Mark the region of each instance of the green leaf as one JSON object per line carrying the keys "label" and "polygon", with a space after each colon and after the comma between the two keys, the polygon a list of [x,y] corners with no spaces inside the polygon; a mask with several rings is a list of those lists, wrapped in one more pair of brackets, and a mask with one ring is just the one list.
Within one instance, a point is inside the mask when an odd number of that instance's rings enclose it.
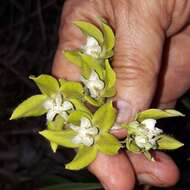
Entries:
{"label": "green leaf", "polygon": [[87,112],[79,111],[74,111],[76,112],[72,112],[69,116],[67,122],[70,123],[77,125],[80,125],[81,118],[84,117],[88,118],[91,122],[92,118],[92,117],[91,113]]}
{"label": "green leaf", "polygon": [[16,108],[13,112],[13,113],[10,119],[11,120],[25,117],[38,116],[42,115],[47,112],[47,110],[43,108],[43,104],[47,97],[43,95],[36,95],[29,98],[24,101],[19,105]]}
{"label": "green leaf", "polygon": [[163,149],[169,150],[176,149],[182,147],[184,144],[180,142],[174,138],[166,135],[160,135],[160,137],[158,141],[157,139],[158,149],[160,149],[165,150]]}
{"label": "green leaf", "polygon": [[73,64],[74,64],[80,67],[82,66],[82,62],[81,57],[79,53],[79,51],[66,51],[66,49],[63,53],[65,58]]}
{"label": "green leaf", "polygon": [[89,147],[85,147],[87,146],[82,145],[78,150],[76,155],[72,161],[65,166],[66,169],[73,170],[79,170],[87,166],[95,160],[97,154],[97,150],[95,146]]}
{"label": "green leaf", "polygon": [[[81,54],[81,59],[83,60],[84,64],[82,68],[83,69],[85,69],[85,67],[89,67],[87,68],[88,70],[88,76],[86,77],[85,75],[85,78],[90,78],[89,77],[91,73],[94,69],[102,81],[104,78],[104,74],[103,69],[104,69],[102,64],[99,60],[94,58],[91,56],[85,54]],[[84,74],[84,71],[83,72]]]}
{"label": "green leaf", "polygon": [[57,131],[47,130],[45,130],[38,133],[47,139],[51,142],[55,143],[62,146],[69,148],[76,148],[80,145],[73,143],[72,144],[72,139],[76,136],[76,132],[72,131],[74,130]]}
{"label": "green leaf", "polygon": [[29,78],[33,80],[36,84],[40,90],[42,94],[46,95],[51,97],[53,95],[59,91],[59,85],[58,81],[54,78],[52,76],[43,74],[44,75],[41,75],[37,77],[30,76]]}
{"label": "green leaf", "polygon": [[117,139],[112,135],[107,133],[108,134],[103,133],[105,134],[101,134],[99,137],[99,138],[96,143],[95,146],[97,146],[98,150],[103,153],[110,155],[114,155],[118,153],[118,152],[121,147],[121,145]]}
{"label": "green leaf", "polygon": [[73,104],[76,111],[81,111],[85,112],[90,113],[90,111],[80,100],[74,99],[73,99],[68,100]]}
{"label": "green leaf", "polygon": [[90,23],[83,21],[75,21],[74,24],[75,25],[87,36],[91,36],[95,38],[100,44],[102,44],[104,40],[102,32],[94,25]]}
{"label": "green leaf", "polygon": [[102,22],[102,29],[104,37],[104,46],[105,46],[107,51],[108,51],[112,50],[115,44],[115,36],[110,26]]}
{"label": "green leaf", "polygon": [[103,132],[108,132],[109,130],[113,125],[116,119],[117,110],[113,107],[111,100],[110,102],[106,103],[99,108],[95,113],[93,119],[93,123]]}
{"label": "green leaf", "polygon": [[79,98],[83,97],[84,90],[82,86],[79,82],[67,81],[61,83],[60,91],[64,94],[64,98]]}
{"label": "green leaf", "polygon": [[116,93],[115,84],[116,86],[116,75],[115,73],[111,67],[107,58],[105,61],[105,70],[106,68],[105,77],[105,82],[106,86],[105,87],[105,91],[103,95],[105,97],[113,97]]}
{"label": "green leaf", "polygon": [[150,109],[146,110],[137,114],[137,120],[141,122],[142,121],[149,118],[156,119],[156,120],[158,119],[172,117],[184,116],[184,114],[182,114],[182,113],[175,110],[167,110],[153,109]]}
{"label": "green leaf", "polygon": [[95,99],[90,96],[87,96],[87,94],[84,98],[88,103],[96,107],[100,107],[104,102],[105,98],[99,97],[101,98]]}
{"label": "green leaf", "polygon": [[102,186],[100,184],[96,183],[83,183],[73,182],[69,183],[68,182],[61,184],[51,185],[47,187],[43,187],[36,190],[101,190],[102,188]]}

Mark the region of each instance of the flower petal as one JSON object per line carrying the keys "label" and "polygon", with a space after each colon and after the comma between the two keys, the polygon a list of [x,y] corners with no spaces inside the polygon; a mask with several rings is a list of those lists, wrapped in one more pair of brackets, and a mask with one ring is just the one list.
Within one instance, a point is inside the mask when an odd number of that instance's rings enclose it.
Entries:
{"label": "flower petal", "polygon": [[48,110],[53,108],[54,104],[54,103],[53,99],[49,99],[51,98],[47,99],[43,104],[43,107]]}
{"label": "flower petal", "polygon": [[64,101],[63,105],[62,106],[64,111],[73,110],[74,108],[71,102],[69,101]]}
{"label": "flower petal", "polygon": [[51,110],[50,109],[47,113],[46,117],[48,121],[53,121],[53,120],[57,113],[55,111]]}
{"label": "flower petal", "polygon": [[154,119],[146,119],[141,122],[141,123],[145,125],[146,128],[150,130],[154,130],[156,124],[156,120]]}
{"label": "flower petal", "polygon": [[89,119],[85,117],[81,117],[80,127],[81,126],[83,128],[90,128],[92,124],[91,123]]}

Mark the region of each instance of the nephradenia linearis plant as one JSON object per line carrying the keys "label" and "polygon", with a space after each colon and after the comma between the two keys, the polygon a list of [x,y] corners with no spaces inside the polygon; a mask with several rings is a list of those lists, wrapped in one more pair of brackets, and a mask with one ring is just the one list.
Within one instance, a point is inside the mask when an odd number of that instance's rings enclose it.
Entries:
{"label": "nephradenia linearis plant", "polygon": [[[113,51],[115,43],[115,37],[111,28],[104,20],[100,19],[101,25],[101,29],[90,23],[83,21],[77,21],[73,24],[79,28],[86,38],[86,43],[82,45],[80,49],[69,51],[64,51],[64,56],[72,63],[81,68],[81,78],[80,82],[67,81],[63,79],[58,80],[49,75],[41,75],[37,77],[29,76],[36,84],[42,94],[35,95],[22,102],[14,111],[10,119],[16,119],[26,117],[37,117],[46,114],[47,122],[47,126],[46,130],[40,131],[39,134],[46,138],[49,142],[53,152],[56,152],[58,146],[76,149],[76,155],[72,161],[66,165],[66,168],[72,170],[78,170],[87,166],[96,159],[97,152],[101,152],[108,155],[113,155],[117,154],[120,148],[124,148],[129,151],[137,153],[141,152],[150,160],[155,159],[150,155],[150,150],[155,149],[167,150],[176,149],[184,145],[172,137],[163,133],[163,130],[156,127],[156,120],[163,118],[172,117],[185,116],[176,110],[169,110],[151,109],[138,113],[134,121],[129,123],[123,123],[119,126],[127,130],[128,135],[124,141],[120,141],[110,133],[110,129],[115,125],[117,115],[117,111],[113,106],[109,98],[115,96],[116,92],[115,86],[116,82],[116,75],[110,64],[110,59],[113,55]],[[90,111],[86,105],[87,103],[96,108],[95,112]]]}

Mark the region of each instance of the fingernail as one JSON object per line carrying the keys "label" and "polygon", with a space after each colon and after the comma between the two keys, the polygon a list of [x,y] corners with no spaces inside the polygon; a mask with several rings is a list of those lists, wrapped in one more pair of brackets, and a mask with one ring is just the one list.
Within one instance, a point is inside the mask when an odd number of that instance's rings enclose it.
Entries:
{"label": "fingernail", "polygon": [[117,100],[117,105],[118,113],[117,120],[116,120],[118,123],[125,122],[129,121],[131,118],[133,114],[132,107],[130,104],[125,101],[119,100],[118,102]]}

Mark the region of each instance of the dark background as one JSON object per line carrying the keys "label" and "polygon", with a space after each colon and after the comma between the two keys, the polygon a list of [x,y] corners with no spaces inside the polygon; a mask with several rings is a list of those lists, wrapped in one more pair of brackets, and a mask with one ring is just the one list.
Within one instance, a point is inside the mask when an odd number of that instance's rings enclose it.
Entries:
{"label": "dark background", "polygon": [[[58,39],[57,34],[62,6],[65,0],[55,1],[57,0],[1,0],[0,3],[0,190],[12,190],[21,189],[28,190],[37,189],[40,187],[67,181],[80,182],[95,181],[97,180],[86,171],[78,172],[72,172],[64,170],[64,163],[73,156],[67,150],[59,149],[57,153],[53,154],[50,149],[48,143],[36,133],[45,127],[45,123],[44,117],[36,118],[23,119],[16,121],[9,121],[9,118],[14,108],[22,101],[28,97],[39,92],[35,86],[28,78],[29,75],[39,75],[43,73],[50,73],[53,59],[57,45]],[[190,190],[190,164],[187,160],[190,155],[190,119],[189,115],[190,107],[190,96],[188,93],[178,102],[177,109],[187,114],[187,118],[179,118],[161,121],[161,125],[165,125],[164,130],[168,133],[173,135],[187,145],[179,150],[170,153],[175,160],[182,173],[180,182],[173,188],[168,189],[186,190]]]}

